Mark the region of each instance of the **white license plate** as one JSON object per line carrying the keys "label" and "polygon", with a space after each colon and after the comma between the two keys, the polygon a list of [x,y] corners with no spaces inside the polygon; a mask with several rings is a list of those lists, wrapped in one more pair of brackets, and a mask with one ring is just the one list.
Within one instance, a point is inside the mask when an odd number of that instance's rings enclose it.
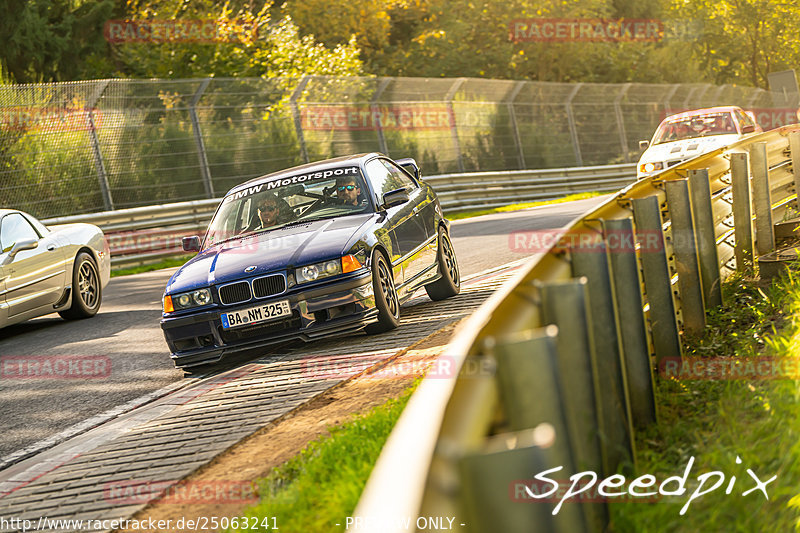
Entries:
{"label": "white license plate", "polygon": [[228,329],[265,322],[292,314],[288,299],[257,306],[242,310],[221,314],[222,325],[224,329]]}

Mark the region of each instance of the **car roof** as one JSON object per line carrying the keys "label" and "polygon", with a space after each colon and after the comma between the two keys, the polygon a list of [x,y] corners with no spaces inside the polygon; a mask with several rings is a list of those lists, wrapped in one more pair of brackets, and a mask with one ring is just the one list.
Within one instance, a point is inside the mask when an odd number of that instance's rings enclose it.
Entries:
{"label": "car roof", "polygon": [[735,106],[718,106],[714,107],[692,110],[667,116],[663,121],[685,118],[692,116],[714,113],[725,112],[731,112],[735,110],[739,110],[743,112],[742,108]]}
{"label": "car roof", "polygon": [[338,167],[342,166],[343,164],[360,165],[373,157],[381,156],[386,157],[382,154],[377,152],[371,152],[338,157],[305,164],[278,171],[255,178],[234,187],[227,192],[225,196],[254,185],[280,179],[300,173],[307,173],[315,171]]}

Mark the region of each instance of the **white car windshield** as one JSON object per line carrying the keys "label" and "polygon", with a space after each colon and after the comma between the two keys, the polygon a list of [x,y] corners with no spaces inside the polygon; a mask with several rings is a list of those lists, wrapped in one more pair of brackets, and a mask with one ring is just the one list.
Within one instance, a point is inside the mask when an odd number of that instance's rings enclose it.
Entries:
{"label": "white car windshield", "polygon": [[288,225],[364,212],[371,208],[361,172],[355,165],[292,175],[254,185],[226,196],[210,224],[203,247],[208,248],[228,240],[278,229]]}
{"label": "white car windshield", "polygon": [[716,112],[664,120],[659,127],[654,137],[653,145],[686,139],[715,135],[738,134],[731,112]]}

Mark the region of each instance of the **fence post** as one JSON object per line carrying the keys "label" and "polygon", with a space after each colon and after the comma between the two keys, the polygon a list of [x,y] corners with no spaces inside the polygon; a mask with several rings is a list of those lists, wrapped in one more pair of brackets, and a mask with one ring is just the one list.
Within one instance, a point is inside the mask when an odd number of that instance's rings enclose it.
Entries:
{"label": "fence post", "polygon": [[379,151],[388,156],[388,149],[383,130],[382,123],[378,109],[377,102],[386,88],[391,82],[393,78],[381,78],[375,93],[370,101],[370,111],[375,118],[376,130],[378,139]]}
{"label": "fence post", "polygon": [[621,100],[626,94],[632,84],[630,82],[623,85],[621,90],[615,99],[614,104],[616,118],[620,143],[624,160],[626,163],[630,163],[630,156],[628,147],[627,138],[621,106]]}
{"label": "fence post", "polygon": [[752,271],[754,264],[753,224],[752,220],[749,163],[748,152],[731,153],[730,167],[732,186],[734,224],[735,238],[735,259],[738,271]]}
{"label": "fence post", "polygon": [[191,101],[189,111],[198,152],[198,157],[200,169],[206,193],[206,197],[210,199],[214,198],[215,194],[206,152],[196,108],[203,94],[210,83],[211,78],[204,79]]}
{"label": "fence post", "polygon": [[601,438],[604,454],[604,471],[610,474],[617,472],[619,466],[626,462],[632,465],[635,455],[627,378],[622,354],[617,306],[614,295],[613,283],[610,276],[609,253],[607,246],[602,241],[595,246],[585,245],[571,248],[572,273],[575,278],[585,277],[587,281],[588,303],[587,313],[590,325],[596,361],[597,379],[598,416],[601,420]]}
{"label": "fence post", "polygon": [[671,224],[671,234],[676,267],[678,275],[678,281],[681,311],[684,321],[684,329],[687,333],[696,334],[702,332],[705,326],[705,310],[701,277],[700,276],[695,224],[692,212],[688,181],[684,178],[665,182],[666,192]]}
{"label": "fence post", "polygon": [[519,132],[514,102],[518,95],[520,93],[526,82],[522,81],[517,81],[513,90],[509,98],[508,109],[511,125],[517,149],[519,170],[524,170],[526,166],[523,147]]}
{"label": "fence post", "polygon": [[583,166],[583,162],[574,114],[572,104],[574,98],[583,84],[581,83],[577,83],[569,95],[565,103],[566,112],[567,114],[568,124],[577,166]]}
{"label": "fence post", "polygon": [[[603,225],[606,241],[613,235],[619,244],[609,254],[612,284],[614,288],[624,367],[626,375],[629,403],[633,427],[642,428],[656,421],[657,413],[653,384],[654,380],[646,325],[644,321],[642,291],[642,281],[635,250],[635,238],[632,219],[628,218],[604,220]],[[649,249],[641,247],[641,254],[651,253]],[[663,252],[663,247],[654,246]]]}
{"label": "fence post", "polygon": [[692,214],[695,224],[697,239],[699,264],[705,305],[710,308],[714,308],[722,306],[721,278],[715,232],[714,215],[711,198],[709,178],[707,169],[689,170],[689,184],[691,195]]}
{"label": "fence post", "polygon": [[754,143],[749,149],[752,175],[753,175],[753,200],[756,216],[756,249],[759,256],[772,252],[775,248],[775,241],[771,201],[767,155],[765,142]]}
{"label": "fence post", "polygon": [[89,135],[96,166],[99,186],[104,205],[106,211],[114,210],[114,204],[109,185],[107,173],[101,151],[95,123],[94,110],[98,102],[111,80],[103,80],[99,82],[99,87],[87,103],[87,122]]}
{"label": "fence post", "polygon": [[458,168],[461,173],[465,173],[465,167],[459,141],[456,119],[453,102],[455,95],[461,86],[467,79],[465,78],[458,78],[453,84],[445,97],[445,101],[448,107],[451,123],[451,133],[457,158]]}
{"label": "fence post", "polygon": [[641,254],[642,271],[649,308],[650,327],[657,363],[668,357],[681,357],[682,349],[675,305],[663,231],[659,200],[657,196],[651,196],[644,198],[636,198],[631,200],[637,237],[641,249],[649,252]]}
{"label": "fence post", "polygon": [[304,163],[309,163],[309,155],[307,150],[302,127],[302,123],[297,100],[302,93],[311,78],[310,76],[304,75],[293,92],[290,98],[290,105],[296,132],[300,146],[300,154]]}

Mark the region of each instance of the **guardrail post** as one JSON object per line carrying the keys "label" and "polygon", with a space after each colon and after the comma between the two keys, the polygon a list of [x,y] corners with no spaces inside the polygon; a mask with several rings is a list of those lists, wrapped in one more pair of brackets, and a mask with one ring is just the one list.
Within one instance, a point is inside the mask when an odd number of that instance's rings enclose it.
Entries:
{"label": "guardrail post", "polygon": [[98,176],[98,182],[105,209],[107,211],[114,210],[114,204],[109,185],[107,172],[105,167],[95,123],[94,111],[98,101],[109,84],[111,80],[104,80],[99,82],[99,87],[87,102],[87,122],[89,135]]}
{"label": "guardrail post", "polygon": [[792,164],[792,170],[794,178],[794,186],[795,192],[798,196],[796,203],[797,210],[800,211],[800,132],[790,132],[789,136],[790,152]]}
{"label": "guardrail post", "polygon": [[666,250],[659,200],[657,196],[650,196],[645,198],[635,198],[631,200],[637,237],[641,249],[648,252],[641,254],[642,270],[646,295],[649,306],[650,328],[657,363],[668,357],[681,357],[682,351],[677,316]]}
{"label": "guardrail post", "polygon": [[731,153],[730,167],[732,186],[734,224],[735,236],[735,258],[738,271],[752,271],[754,264],[753,223],[752,221],[749,162],[748,152]]}
{"label": "guardrail post", "polygon": [[453,84],[446,95],[445,100],[450,114],[451,126],[451,133],[457,158],[458,167],[460,172],[465,172],[465,167],[459,141],[456,119],[453,102],[455,95],[461,86],[466,80],[466,78],[458,78]]}
{"label": "guardrail post", "polygon": [[[559,466],[547,461],[544,446],[551,447],[550,442],[544,441],[554,431],[545,424],[543,428],[497,435],[491,438],[481,453],[467,454],[459,460],[458,467],[461,483],[460,491],[466,529],[471,532],[499,531],[513,533],[570,533],[574,531],[586,531],[585,526],[578,529],[567,529],[557,526],[558,515],[552,516],[553,503],[534,499],[525,489],[526,483],[530,484],[534,474]],[[561,512],[574,503],[561,507]],[[536,485],[532,491],[542,492]],[[456,524],[455,529],[462,529]]]}
{"label": "guardrail post", "polygon": [[[511,431],[520,431],[536,427],[544,423],[550,424],[554,430],[552,445],[545,450],[549,454],[547,463],[564,466],[564,470],[571,473],[575,472],[563,406],[565,392],[560,386],[564,381],[558,372],[557,326],[551,325],[543,329],[526,331],[512,337],[500,340],[490,349],[497,362],[497,375],[501,396]],[[553,519],[555,527],[564,531],[584,531],[586,518],[577,508],[565,505]]]}
{"label": "guardrail post", "polygon": [[684,179],[665,181],[668,207],[671,223],[671,233],[673,250],[678,278],[680,305],[684,323],[684,329],[687,333],[696,334],[701,333],[705,326],[705,309],[703,297],[702,281],[700,275],[696,233],[690,198],[688,181]]}
{"label": "guardrail post", "polygon": [[718,253],[715,233],[714,214],[711,199],[708,169],[689,170],[689,186],[691,194],[692,213],[695,224],[698,248],[699,265],[705,305],[710,308],[722,307],[722,299],[721,282]]}
{"label": "guardrail post", "polygon": [[300,145],[300,154],[304,163],[309,163],[309,155],[307,151],[299,108],[297,100],[302,94],[310,79],[310,76],[303,76],[291,96],[289,101],[297,137]]}
{"label": "guardrail post", "polygon": [[[564,381],[561,385],[562,389],[570,392],[564,398],[564,406],[575,469],[579,471],[591,470],[597,473],[604,472],[604,456],[599,437],[602,432],[598,410],[598,375],[590,324],[587,315],[586,278],[576,280],[547,283],[534,282],[541,295],[542,323],[559,326],[558,343],[558,370]],[[597,506],[588,506],[590,527],[603,527],[608,523],[607,508]]]}
{"label": "guardrail post", "polygon": [[775,241],[771,201],[767,155],[765,142],[756,142],[749,148],[753,185],[753,200],[756,216],[756,249],[759,256],[764,255],[775,250]]}
{"label": "guardrail post", "polygon": [[[653,385],[654,381],[647,331],[643,312],[642,281],[635,251],[635,238],[632,219],[627,218],[604,220],[603,225],[606,241],[611,249],[609,256],[611,267],[611,278],[614,291],[622,351],[622,357],[627,385],[631,419],[634,427],[643,428],[657,421],[657,412]],[[641,254],[651,253],[649,249],[640,247]],[[613,245],[612,237],[616,238],[617,245]],[[663,244],[659,249],[663,252]]]}
{"label": "guardrail post", "polygon": [[210,199],[214,198],[215,194],[205,147],[199,121],[196,110],[196,107],[209,84],[212,78],[205,78],[190,102],[189,110],[194,136],[198,151],[198,157],[201,174],[206,193],[206,197]]}
{"label": "guardrail post", "polygon": [[617,472],[620,465],[626,462],[632,464],[635,456],[628,387],[621,347],[617,309],[611,277],[607,246],[602,241],[602,233],[596,232],[600,242],[593,246],[582,244],[570,249],[573,278],[587,278],[588,304],[587,308],[595,354],[598,387],[597,393],[601,432],[599,436],[603,444],[604,458],[604,471],[609,474]]}

